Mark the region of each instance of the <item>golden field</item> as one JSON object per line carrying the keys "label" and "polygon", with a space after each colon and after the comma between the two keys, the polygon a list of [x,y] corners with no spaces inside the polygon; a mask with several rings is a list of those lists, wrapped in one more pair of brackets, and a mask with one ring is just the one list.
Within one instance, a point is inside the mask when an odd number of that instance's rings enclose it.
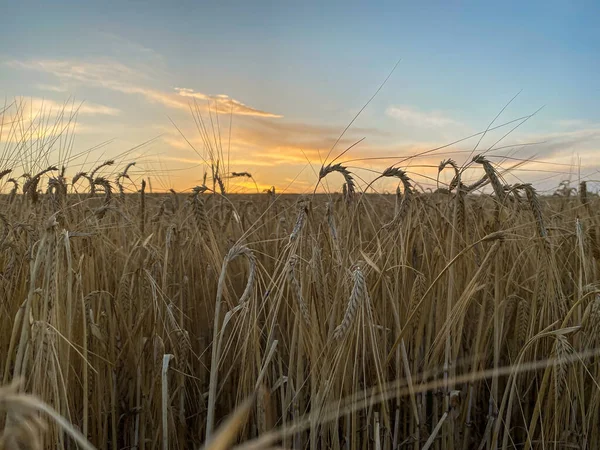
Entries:
{"label": "golden field", "polygon": [[[224,185],[200,186],[191,193],[149,194],[142,185],[132,194],[127,169],[109,178],[105,165],[68,181],[56,168],[6,183],[13,173],[2,174],[6,194],[0,197],[0,392],[1,448],[87,448],[110,449],[226,448],[343,449],[600,448],[600,398],[600,294],[597,288],[600,258],[598,199],[583,183],[575,189],[562,188],[553,196],[539,196],[530,185],[505,185],[487,159],[481,155],[471,163],[483,168],[481,181],[470,186],[462,183],[460,167],[447,187],[427,194],[416,188],[404,171],[391,167],[380,174],[399,183],[397,195],[363,194],[344,165],[323,166],[318,178],[343,187],[344,194],[282,195],[274,191],[249,195],[228,194]],[[439,170],[453,171],[453,162],[444,161]]]}

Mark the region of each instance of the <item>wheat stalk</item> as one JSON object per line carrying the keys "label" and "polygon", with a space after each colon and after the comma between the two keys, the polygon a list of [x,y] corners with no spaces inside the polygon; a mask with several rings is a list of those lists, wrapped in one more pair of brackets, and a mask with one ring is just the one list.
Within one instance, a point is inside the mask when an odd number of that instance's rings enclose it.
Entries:
{"label": "wheat stalk", "polygon": [[143,235],[145,231],[146,213],[146,193],[145,195],[146,181],[142,179],[141,185],[140,194],[140,230],[142,234]]}
{"label": "wheat stalk", "polygon": [[11,178],[6,181],[12,183],[13,183],[13,187],[12,187],[10,192],[9,193],[9,204],[12,204],[17,194],[19,187],[18,181],[15,178]]}
{"label": "wheat stalk", "polygon": [[587,348],[594,348],[600,340],[600,294],[596,294],[587,306],[582,321],[582,328]]}
{"label": "wheat stalk", "polygon": [[214,177],[219,187],[221,195],[224,196],[225,196],[226,192],[224,183],[222,179],[218,173],[217,174],[216,172]]}
{"label": "wheat stalk", "polygon": [[288,272],[288,279],[292,286],[292,290],[296,299],[300,313],[306,325],[309,326],[311,325],[310,313],[307,305],[302,294],[302,288],[300,283],[297,277],[296,269],[298,261],[298,257],[294,255],[290,257]]}
{"label": "wheat stalk", "polygon": [[108,160],[94,168],[89,175],[91,179],[95,179],[95,174],[103,168],[108,166],[112,166],[114,164],[114,160]]}
{"label": "wheat stalk", "polygon": [[561,398],[566,382],[568,366],[566,362],[572,352],[572,348],[566,336],[561,334],[555,336],[554,355],[556,357],[556,361],[554,364],[554,391],[556,398]]}
{"label": "wheat stalk", "polygon": [[229,263],[237,257],[241,255],[245,256],[248,262],[249,267],[248,270],[248,279],[243,293],[239,300],[239,304],[243,304],[248,301],[252,293],[254,286],[256,274],[256,259],[252,251],[247,247],[243,245],[236,245],[230,249],[226,258]]}
{"label": "wheat stalk", "polygon": [[90,192],[90,196],[95,194],[95,190],[94,179],[89,175],[85,172],[79,172],[77,173],[76,173],[72,180],[72,185],[74,185],[80,180],[78,179],[84,178],[88,181],[89,185]]}
{"label": "wheat stalk", "polygon": [[39,183],[42,176],[49,172],[59,170],[54,165],[43,170],[27,180],[23,187],[23,194],[28,195],[32,203],[36,203],[39,197],[37,189]]}
{"label": "wheat stalk", "polygon": [[12,173],[12,169],[7,169],[0,171],[0,182],[6,175],[10,175],[8,174]]}
{"label": "wheat stalk", "polygon": [[120,199],[124,201],[125,195],[124,187],[121,181],[123,179],[131,179],[128,173],[129,169],[134,166],[137,162],[129,162],[125,167],[123,171],[118,174],[115,180],[115,182],[119,191]]}
{"label": "wheat stalk", "polygon": [[410,179],[407,175],[406,172],[396,167],[391,166],[382,172],[381,177],[392,177],[400,179],[404,189],[404,192],[402,200],[400,204],[396,209],[394,217],[390,223],[384,226],[388,227],[400,221],[405,217],[412,202],[414,194],[412,184]]}

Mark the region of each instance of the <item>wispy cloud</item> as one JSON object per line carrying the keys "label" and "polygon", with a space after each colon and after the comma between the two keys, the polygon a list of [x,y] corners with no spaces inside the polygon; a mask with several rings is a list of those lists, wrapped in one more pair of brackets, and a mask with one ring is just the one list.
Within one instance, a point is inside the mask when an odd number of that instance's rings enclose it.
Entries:
{"label": "wispy cloud", "polygon": [[64,83],[70,82],[93,87],[99,87],[131,95],[142,95],[148,102],[161,104],[169,108],[188,110],[191,99],[208,100],[214,102],[218,112],[267,118],[278,118],[283,116],[269,112],[256,109],[226,95],[211,95],[198,92],[190,88],[177,88],[172,91],[157,89],[149,86],[154,82],[146,74],[122,63],[112,60],[81,61],[69,60],[52,60],[40,59],[38,60],[13,60],[6,63],[9,67],[24,70],[33,70],[53,75]]}
{"label": "wispy cloud", "polygon": [[104,115],[115,116],[119,115],[121,111],[118,109],[104,105],[87,102],[76,102],[76,101],[60,103],[52,100],[33,97],[35,98],[28,98],[20,99],[21,105],[31,109],[36,112],[43,112],[47,114],[53,113],[57,114],[64,110],[66,112],[75,112],[80,115]]}
{"label": "wispy cloud", "polygon": [[578,119],[560,119],[562,120],[557,120],[553,122],[553,124],[559,127],[564,128],[580,128],[585,126],[588,124],[586,121]]}
{"label": "wispy cloud", "polygon": [[386,113],[388,116],[398,120],[409,125],[428,128],[436,127],[441,127],[462,125],[460,122],[448,116],[444,113],[440,111],[434,111],[424,112],[408,106],[398,105],[400,106],[391,106],[387,108]]}
{"label": "wispy cloud", "polygon": [[[600,124],[586,124],[585,126],[569,130],[530,134],[526,134],[518,139],[519,142],[541,142],[533,148],[536,154],[544,158],[548,157],[566,159],[571,158],[573,154],[581,154],[588,153],[592,150],[596,151],[600,149]],[[597,165],[595,158],[587,161],[581,161],[585,165]]]}
{"label": "wispy cloud", "polygon": [[100,104],[71,101],[62,102],[36,97],[16,97],[13,102],[0,116],[4,125],[0,131],[0,143],[10,143],[37,142],[42,143],[61,135],[69,135],[76,131],[78,135],[83,134],[96,134],[107,131],[104,127],[97,125],[83,124],[78,120],[80,116],[116,116],[120,114],[120,110]]}
{"label": "wispy cloud", "polygon": [[64,85],[39,84],[35,84],[35,88],[43,91],[55,92],[64,93],[68,92],[68,87]]}
{"label": "wispy cloud", "polygon": [[100,31],[93,33],[94,37],[105,42],[107,49],[119,56],[130,58],[136,56],[145,60],[149,60],[153,63],[164,63],[164,57],[153,49],[120,35],[105,31]]}

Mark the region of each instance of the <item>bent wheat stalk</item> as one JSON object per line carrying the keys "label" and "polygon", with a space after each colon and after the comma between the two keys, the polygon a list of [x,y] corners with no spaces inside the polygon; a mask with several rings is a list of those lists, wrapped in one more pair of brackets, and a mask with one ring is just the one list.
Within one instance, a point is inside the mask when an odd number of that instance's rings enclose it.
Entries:
{"label": "bent wheat stalk", "polygon": [[329,165],[322,167],[319,173],[319,178],[316,186],[315,187],[315,192],[320,182],[328,175],[334,172],[340,173],[344,178],[347,191],[347,197],[352,198],[356,191],[356,185],[350,171],[340,163],[333,165]]}
{"label": "bent wheat stalk", "polygon": [[220,351],[218,343],[221,307],[227,269],[228,264],[238,256],[243,255],[248,259],[250,270],[246,287],[239,301],[240,305],[244,304],[250,296],[253,288],[256,268],[256,261],[254,255],[246,246],[240,245],[234,245],[229,251],[224,259],[217,287],[213,330],[212,353],[211,359],[209,388],[206,429],[206,441],[210,439],[212,430],[214,426],[214,419],[217,389],[218,371],[218,367],[220,360]]}

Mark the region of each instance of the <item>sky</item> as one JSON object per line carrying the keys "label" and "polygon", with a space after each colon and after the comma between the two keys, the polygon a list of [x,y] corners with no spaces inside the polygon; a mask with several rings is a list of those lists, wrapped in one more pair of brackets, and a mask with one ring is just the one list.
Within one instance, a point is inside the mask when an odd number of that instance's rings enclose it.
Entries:
{"label": "sky", "polygon": [[[437,164],[450,157],[461,163],[482,152],[505,173],[506,182],[533,182],[539,189],[552,191],[562,180],[600,180],[600,72],[599,2],[376,2],[200,1],[10,2],[0,0],[0,93],[6,98],[0,140],[0,165],[30,172],[50,164],[67,165],[71,172],[87,170],[108,159],[115,158],[114,172],[132,160],[137,178],[150,178],[153,189],[186,191],[201,183],[211,153],[221,158],[220,168],[230,193],[275,187],[281,192],[308,192],[314,188],[320,166],[335,161],[348,166],[363,187],[378,172],[396,163],[423,189],[436,187]],[[333,175],[326,188],[340,191],[343,180]],[[395,190],[395,183],[381,182],[372,188],[380,191]],[[251,172],[254,180],[229,177],[232,172]],[[485,131],[492,124],[492,130],[435,151],[431,150]],[[465,177],[478,178],[478,168],[465,171]],[[361,111],[380,86],[375,98]],[[439,179],[448,181],[447,171]]]}

